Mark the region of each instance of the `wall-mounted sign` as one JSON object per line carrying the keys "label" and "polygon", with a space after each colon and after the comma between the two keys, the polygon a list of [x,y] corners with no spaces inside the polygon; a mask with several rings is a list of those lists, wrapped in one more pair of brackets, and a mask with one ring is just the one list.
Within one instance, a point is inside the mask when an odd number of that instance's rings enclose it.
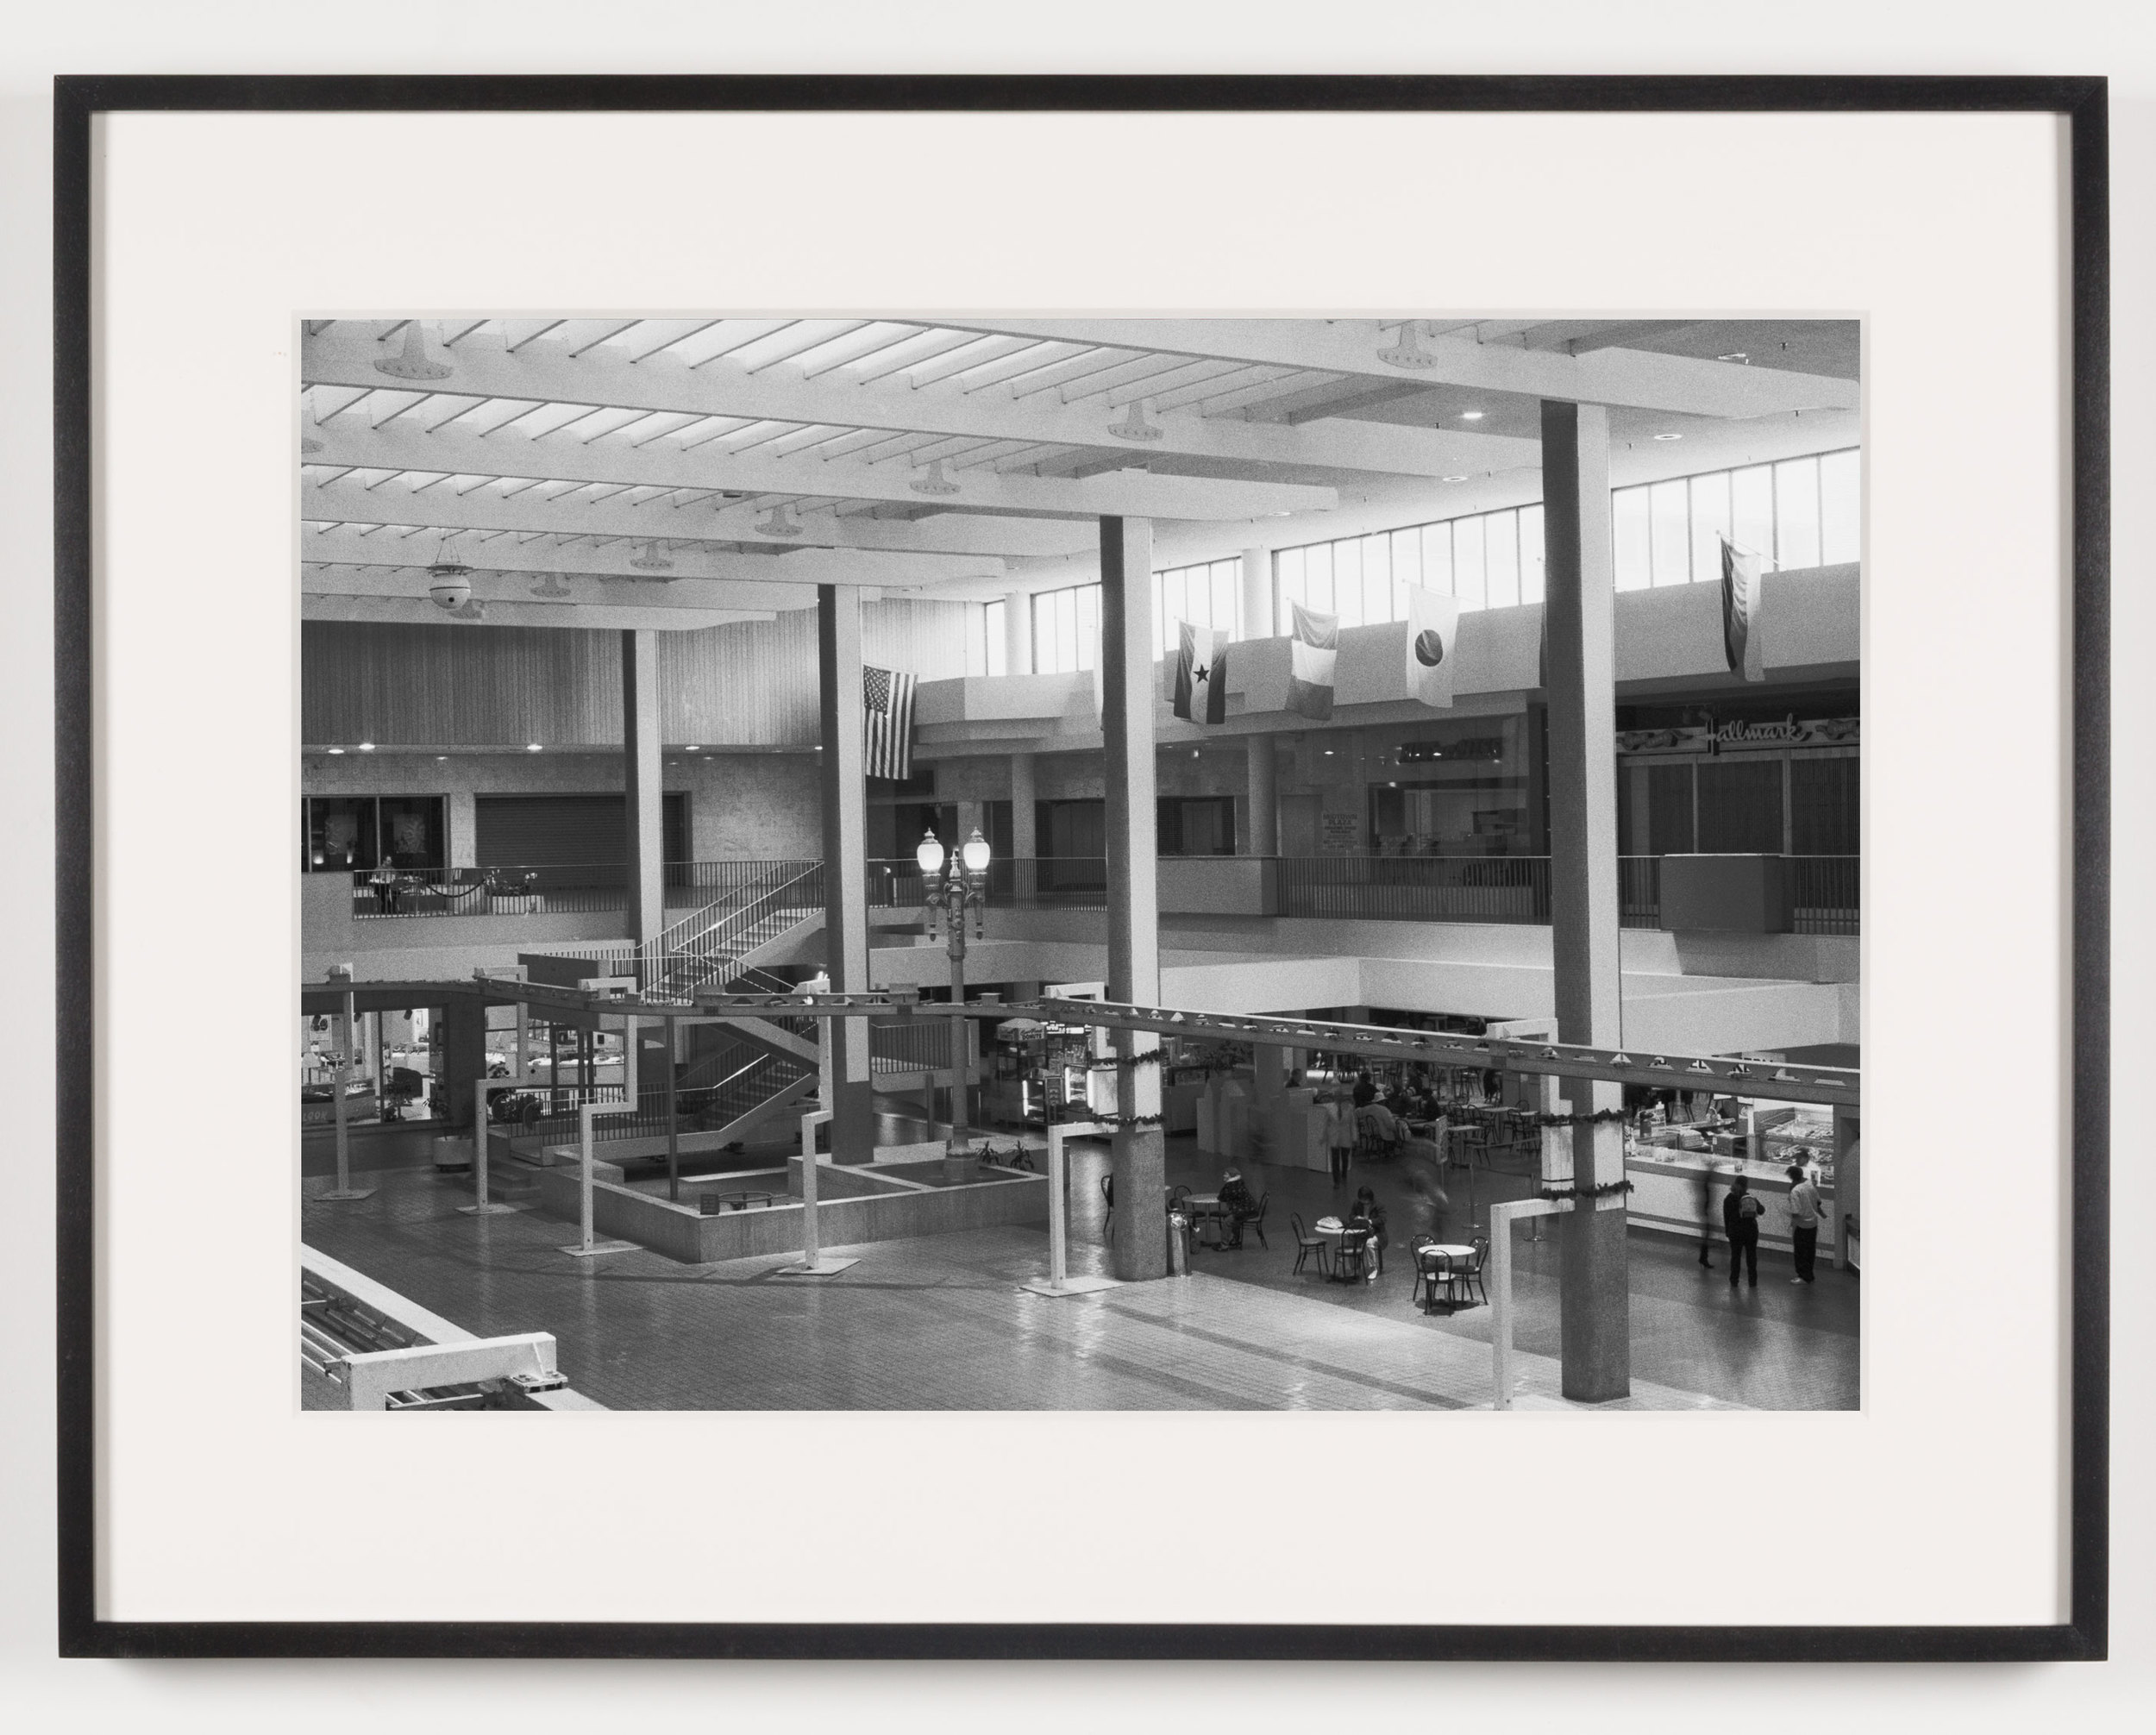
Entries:
{"label": "wall-mounted sign", "polygon": [[1717,753],[1728,748],[1810,748],[1858,745],[1861,736],[1859,717],[1799,720],[1793,717],[1777,722],[1733,721],[1714,725],[1621,731],[1617,736],[1617,751],[1626,754],[1689,753]]}
{"label": "wall-mounted sign", "polygon": [[1356,851],[1360,837],[1360,821],[1354,814],[1328,813],[1322,816],[1321,843],[1326,854],[1347,854]]}

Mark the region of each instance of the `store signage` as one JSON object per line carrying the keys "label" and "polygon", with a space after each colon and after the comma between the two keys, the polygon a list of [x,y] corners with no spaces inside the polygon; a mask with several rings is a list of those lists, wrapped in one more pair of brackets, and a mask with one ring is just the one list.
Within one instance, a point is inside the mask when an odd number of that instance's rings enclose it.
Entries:
{"label": "store signage", "polygon": [[1858,717],[1802,720],[1791,717],[1777,722],[1733,721],[1714,725],[1621,731],[1617,736],[1617,750],[1627,754],[1678,753],[1716,753],[1726,748],[1822,747],[1858,745],[1861,722]]}

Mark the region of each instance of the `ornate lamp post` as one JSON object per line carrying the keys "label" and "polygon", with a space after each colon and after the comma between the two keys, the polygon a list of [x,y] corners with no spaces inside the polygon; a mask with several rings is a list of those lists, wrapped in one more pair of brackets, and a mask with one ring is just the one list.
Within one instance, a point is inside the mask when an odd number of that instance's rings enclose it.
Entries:
{"label": "ornate lamp post", "polygon": [[968,907],[974,911],[975,937],[982,936],[990,847],[977,827],[963,847],[948,856],[932,830],[926,832],[915,854],[924,880],[924,902],[931,912],[931,938],[937,914],[944,918],[950,968],[952,1015],[949,1023],[952,1065],[952,1129],[946,1162],[959,1162],[967,1156],[966,1043],[964,1005],[965,918]]}

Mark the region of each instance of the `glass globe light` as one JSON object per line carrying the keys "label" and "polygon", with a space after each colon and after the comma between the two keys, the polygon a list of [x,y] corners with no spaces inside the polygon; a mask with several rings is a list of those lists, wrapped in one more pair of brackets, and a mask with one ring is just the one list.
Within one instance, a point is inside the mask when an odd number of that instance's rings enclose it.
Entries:
{"label": "glass globe light", "polygon": [[989,862],[991,853],[990,847],[979,829],[975,828],[971,836],[963,846],[962,853],[963,864],[967,871],[976,874],[985,871]]}
{"label": "glass globe light", "polygon": [[941,869],[944,860],[943,849],[932,830],[925,832],[916,851],[917,862],[924,875],[933,876]]}

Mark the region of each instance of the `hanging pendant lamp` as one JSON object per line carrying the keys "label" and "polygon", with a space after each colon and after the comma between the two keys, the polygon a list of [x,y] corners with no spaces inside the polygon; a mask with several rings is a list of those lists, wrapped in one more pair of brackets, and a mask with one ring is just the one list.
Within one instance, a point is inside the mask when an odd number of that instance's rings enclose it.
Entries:
{"label": "hanging pendant lamp", "polygon": [[804,528],[794,515],[792,504],[781,502],[772,508],[755,526],[759,535],[787,538],[799,537],[805,533]]}
{"label": "hanging pendant lamp", "polygon": [[1420,322],[1410,320],[1401,323],[1395,345],[1377,351],[1377,359],[1391,366],[1409,369],[1427,369],[1435,366],[1436,359],[1420,347]]}
{"label": "hanging pendant lamp", "polygon": [[661,550],[657,540],[649,540],[644,544],[642,551],[630,560],[629,564],[642,571],[670,571],[674,563]]}
{"label": "hanging pendant lamp", "polygon": [[404,349],[399,354],[378,358],[373,364],[376,371],[393,378],[409,380],[435,380],[449,377],[454,369],[447,362],[435,360],[428,356],[423,326],[416,319],[406,323]]}
{"label": "hanging pendant lamp", "polygon": [[959,492],[958,485],[951,481],[945,472],[944,460],[939,458],[930,462],[924,472],[910,481],[909,485],[914,492],[931,496],[950,496]]}
{"label": "hanging pendant lamp", "polygon": [[1152,442],[1163,438],[1163,430],[1148,420],[1145,400],[1135,399],[1129,404],[1121,420],[1112,423],[1108,430],[1112,436],[1130,442]]}

